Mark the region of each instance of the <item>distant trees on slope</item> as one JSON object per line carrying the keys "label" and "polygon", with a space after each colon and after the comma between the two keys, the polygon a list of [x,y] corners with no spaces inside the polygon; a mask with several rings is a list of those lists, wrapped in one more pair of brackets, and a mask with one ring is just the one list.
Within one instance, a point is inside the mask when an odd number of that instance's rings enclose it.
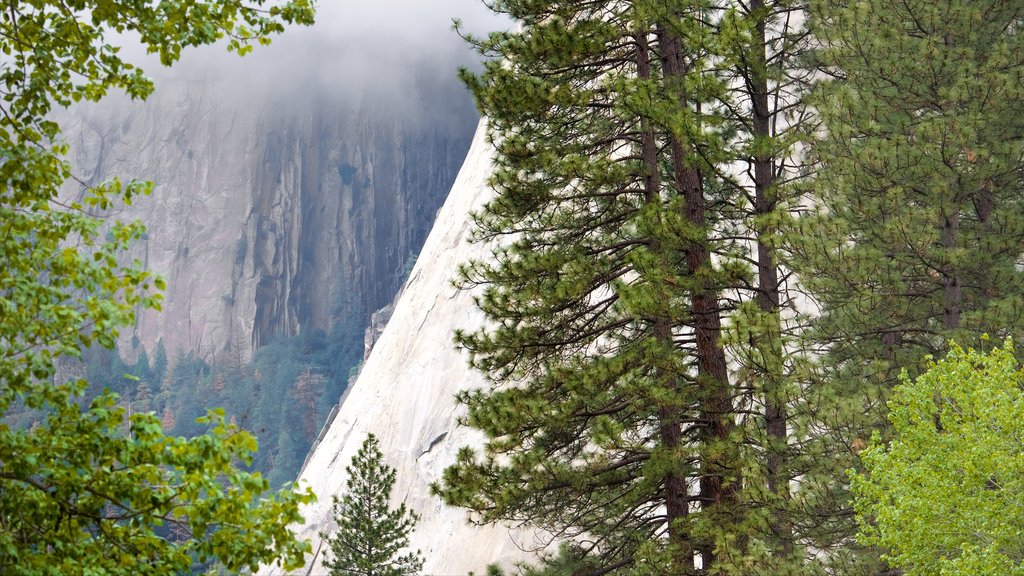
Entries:
{"label": "distant trees on slope", "polygon": [[[338,401],[350,379],[352,370],[362,359],[362,318],[354,316],[337,322],[329,335],[317,333],[277,339],[256,351],[253,361],[245,361],[232,352],[206,361],[191,353],[178,352],[169,362],[162,340],[156,345],[152,367],[144,348],[134,363],[127,363],[116,350],[86,349],[81,360],[61,363],[64,370],[79,373],[90,383],[83,397],[91,400],[107,390],[118,395],[118,404],[127,414],[153,411],[161,420],[165,433],[189,437],[202,434],[204,427],[196,422],[210,406],[222,406],[229,421],[256,434],[260,440],[260,446],[248,468],[262,473],[274,488],[296,479],[303,461],[332,408]],[[35,411],[11,410],[7,419],[29,425],[40,417]]]}

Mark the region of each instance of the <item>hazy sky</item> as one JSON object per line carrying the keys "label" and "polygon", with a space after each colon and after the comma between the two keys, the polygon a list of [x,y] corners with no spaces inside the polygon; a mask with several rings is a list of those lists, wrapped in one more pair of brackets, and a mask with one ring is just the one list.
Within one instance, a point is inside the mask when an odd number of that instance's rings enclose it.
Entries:
{"label": "hazy sky", "polygon": [[439,67],[439,73],[455,73],[456,65],[476,62],[480,59],[451,28],[453,17],[462,20],[467,30],[476,33],[509,28],[508,21],[495,15],[479,0],[320,0],[316,24],[308,28],[295,27],[274,38],[270,47],[257,46],[254,52],[242,59],[226,54],[221,46],[184,51],[182,61],[171,71],[163,71],[148,57],[144,67],[150,75],[156,77],[200,75],[210,77],[233,76],[249,81],[265,80],[273,85],[285,82],[306,82],[312,77],[327,84],[340,83],[346,86],[391,85],[396,77],[401,77],[424,66]]}
{"label": "hazy sky", "polygon": [[325,0],[319,3],[317,24],[313,27],[332,34],[363,33],[380,33],[427,41],[436,41],[452,36],[450,29],[452,18],[460,18],[471,30],[478,31],[504,26],[504,22],[487,9],[482,0]]}

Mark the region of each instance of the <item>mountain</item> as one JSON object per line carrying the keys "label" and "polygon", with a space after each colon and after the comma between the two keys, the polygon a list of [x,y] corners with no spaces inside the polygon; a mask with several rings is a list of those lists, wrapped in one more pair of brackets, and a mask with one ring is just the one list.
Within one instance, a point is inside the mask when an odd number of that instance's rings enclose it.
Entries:
{"label": "mountain", "polygon": [[[466,511],[448,507],[430,494],[429,485],[440,479],[444,468],[453,462],[460,447],[480,441],[469,428],[457,426],[459,410],[453,397],[458,390],[484,385],[483,375],[467,367],[466,359],[452,342],[452,331],[478,327],[485,319],[472,302],[476,291],[460,290],[451,283],[457,267],[469,259],[486,256],[491,247],[482,243],[470,243],[472,210],[480,208],[491,192],[485,182],[490,170],[492,149],[486,144],[481,123],[463,165],[395,307],[391,319],[305,467],[300,480],[313,488],[319,500],[303,510],[306,523],[296,528],[301,537],[312,539],[315,553],[307,567],[293,574],[318,574],[326,548],[317,533],[332,530],[331,497],[345,488],[345,469],[369,432],[378,436],[387,464],[397,469],[397,481],[391,496],[422,516],[410,540],[412,549],[421,549],[426,559],[423,574],[448,575],[484,572],[489,563],[509,564],[527,557],[527,551],[543,545],[536,535],[502,526],[473,526],[466,522]],[[260,574],[280,574],[279,570],[267,566]]]}
{"label": "mountain", "polygon": [[138,260],[167,280],[162,312],[140,310],[134,328],[123,331],[117,355],[90,350],[81,366],[71,361],[61,367],[69,376],[87,376],[93,394],[108,388],[118,393],[126,410],[150,409],[161,416],[166,432],[186,436],[203,432],[194,420],[211,407],[222,406],[239,425],[256,433],[261,445],[253,465],[276,486],[294,478],[319,430],[363,356],[364,334],[375,311],[390,304],[406,277],[465,156],[478,117],[470,97],[454,73],[467,58],[452,47],[455,37],[433,50],[417,50],[397,42],[390,51],[372,50],[381,45],[348,38],[332,43],[316,33],[243,60],[208,52],[168,72],[147,64],[156,75],[156,91],[145,103],[112,94],[100,104],[79,105],[58,114],[76,178],[63,192],[72,200],[86,187],[112,177],[152,180],[154,194],[102,215],[109,219],[139,219],[148,231],[123,258]]}
{"label": "mountain", "polygon": [[[455,390],[484,384],[452,344],[452,330],[483,322],[470,294],[450,284],[459,264],[489,248],[469,242],[472,209],[484,202],[490,155],[470,98],[453,74],[459,60],[444,52],[419,55],[413,50],[384,54],[353,50],[334,63],[330,47],[302,45],[268,66],[239,65],[216,59],[157,77],[157,91],[144,103],[112,95],[100,105],[77,106],[59,114],[78,182],[65,193],[73,198],[83,187],[114,176],[155,181],[154,194],[104,216],[143,221],[149,231],[125,258],[136,258],[167,279],[163,312],[141,314],[133,331],[122,336],[121,359],[96,355],[82,371],[98,389],[106,386],[119,392],[128,408],[156,410],[169,433],[195,434],[193,419],[209,406],[223,405],[239,424],[256,432],[262,446],[254,464],[276,483],[292,478],[344,385],[349,368],[332,366],[338,325],[357,326],[359,342],[373,312],[390,304],[401,286],[405,286],[378,341],[305,466],[302,479],[316,490],[320,503],[308,508],[301,534],[319,546],[318,530],[330,530],[330,497],[344,486],[343,471],[368,431],[378,434],[387,462],[398,469],[398,483],[392,495],[423,515],[412,541],[426,556],[425,574],[482,573],[490,562],[510,564],[536,545],[532,536],[502,527],[475,527],[467,524],[464,511],[445,507],[428,492],[460,447],[477,439],[456,424]],[[368,61],[352,64],[356,54]],[[130,371],[139,381],[121,377]],[[320,567],[320,555],[309,566]]]}
{"label": "mountain", "polygon": [[365,318],[392,300],[423,241],[463,159],[477,118],[467,93],[454,76],[456,63],[441,56],[424,61],[407,58],[405,71],[372,83],[359,79],[347,86],[345,64],[324,64],[287,74],[287,61],[257,76],[248,68],[217,62],[193,67],[173,77],[158,79],[155,95],[142,104],[113,96],[99,105],[79,106],[61,115],[76,176],[85,186],[113,176],[155,181],[154,195],[108,216],[142,220],[149,232],[128,257],[138,258],[167,279],[163,313],[143,313],[121,352],[134,357],[140,344],[151,353],[161,338],[170,355],[190,351],[212,364],[230,354],[248,357],[276,337],[328,331],[341,316],[356,314]]}

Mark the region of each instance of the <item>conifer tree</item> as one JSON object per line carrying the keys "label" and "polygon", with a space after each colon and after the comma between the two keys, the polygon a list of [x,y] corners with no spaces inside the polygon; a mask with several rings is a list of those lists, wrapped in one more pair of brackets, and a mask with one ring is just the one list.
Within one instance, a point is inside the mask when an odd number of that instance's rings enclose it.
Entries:
{"label": "conifer tree", "polygon": [[806,296],[793,269],[806,269],[792,248],[808,237],[801,237],[802,214],[811,202],[806,185],[815,168],[796,147],[819,132],[820,122],[808,99],[813,77],[820,74],[812,57],[814,41],[806,23],[806,4],[786,0],[729,2],[716,28],[721,74],[728,79],[729,91],[719,110],[733,127],[721,180],[741,193],[720,233],[740,235],[752,249],[748,257],[754,276],[749,286],[736,285],[737,311],[728,319],[726,341],[731,364],[736,366],[736,392],[746,471],[744,491],[753,548],[767,547],[768,554],[740,558],[747,566],[735,568],[740,573],[778,574],[865,573],[857,554],[851,552],[852,523],[842,479],[853,462],[850,437],[841,429],[853,416],[846,398],[821,382],[813,367],[819,348],[805,331],[809,318]]}
{"label": "conifer tree", "polygon": [[982,333],[1005,335],[1024,327],[1024,279],[1017,266],[1024,249],[1022,170],[1024,166],[1024,87],[1024,33],[1020,30],[1024,13],[1018,4],[991,0],[978,2],[873,0],[859,3],[819,2],[814,13],[816,35],[824,46],[820,59],[842,78],[821,84],[817,103],[828,135],[812,143],[818,166],[815,189],[823,217],[813,220],[817,250],[809,239],[804,255],[811,265],[805,281],[824,311],[816,333],[829,342],[843,341],[830,349],[833,364],[846,376],[891,384],[902,366],[919,373],[925,354],[939,355],[951,337],[965,344],[974,344]]}
{"label": "conifer tree", "polygon": [[[813,101],[823,123],[819,138],[810,141],[815,209],[794,245],[800,277],[821,313],[805,337],[819,348],[822,360],[815,397],[821,413],[832,415],[821,426],[831,431],[833,463],[851,467],[871,428],[883,426],[885,400],[902,368],[913,377],[925,369],[927,355],[942,356],[950,338],[974,346],[985,331],[998,336],[1018,335],[1024,326],[1024,281],[1019,264],[1024,245],[1022,178],[1024,163],[1024,92],[1024,42],[1021,7],[1016,3],[995,1],[867,0],[856,2],[824,0],[812,3],[810,22],[827,76],[819,82]],[[852,516],[835,514],[832,521],[838,534],[853,534]]]}
{"label": "conifer tree", "polygon": [[396,510],[389,508],[390,495],[396,479],[396,471],[385,463],[376,437],[370,433],[347,469],[346,493],[340,498],[334,497],[332,511],[339,530],[332,536],[321,532],[320,537],[329,542],[332,557],[323,563],[332,576],[400,576],[416,574],[422,569],[423,559],[419,551],[398,555],[401,550],[408,547],[409,537],[419,517],[402,503]]}
{"label": "conifer tree", "polygon": [[[789,427],[781,405],[792,400],[782,364],[781,308],[788,305],[773,254],[780,211],[790,206],[776,197],[792,133],[769,127],[794,101],[776,98],[769,108],[768,91],[792,90],[796,81],[780,72],[804,36],[785,27],[790,8],[782,1],[754,9],[688,2],[639,2],[614,4],[502,2],[500,8],[522,23],[521,32],[494,35],[477,43],[482,52],[503,57],[481,76],[467,78],[489,120],[498,156],[493,185],[498,195],[476,219],[482,238],[515,237],[491,262],[475,262],[462,271],[467,283],[487,286],[479,304],[497,327],[456,337],[493,381],[492,389],[462,394],[470,423],[492,438],[482,456],[465,450],[437,490],[450,502],[472,508],[482,523],[502,519],[532,523],[564,538],[583,536],[593,572],[648,569],[683,574],[696,573],[695,553],[704,570],[751,574],[752,556],[763,573],[798,573],[806,560],[789,526],[788,480],[796,469],[770,457],[787,451]],[[750,377],[737,382],[726,363],[726,318],[747,300],[744,337],[760,336],[746,348]],[[746,161],[761,178],[756,188],[728,174],[726,165]],[[738,428],[740,406],[763,417],[755,424]],[[708,27],[711,20],[732,26],[729,39]],[[762,259],[751,258],[747,242],[761,238]],[[741,90],[731,91],[731,82],[740,77],[750,82]],[[731,75],[720,72],[723,63],[735,67]]]}
{"label": "conifer tree", "polygon": [[157,342],[154,358],[153,377],[156,384],[162,385],[167,373],[168,360],[165,346],[161,337]]}
{"label": "conifer tree", "polygon": [[811,74],[804,61],[809,40],[799,4],[783,0],[761,2],[500,3],[498,7],[522,23],[521,31],[476,41],[483,54],[502,56],[482,76],[467,78],[488,118],[497,152],[496,198],[477,218],[481,238],[515,238],[489,262],[475,262],[462,271],[466,283],[486,286],[479,303],[496,327],[456,337],[493,381],[491,389],[462,394],[470,423],[492,438],[482,455],[465,450],[437,490],[450,502],[471,508],[482,523],[503,519],[535,524],[562,538],[581,538],[590,571],[750,574],[807,574],[847,570],[850,523],[836,520],[846,502],[837,488],[848,460],[833,458],[834,391],[808,378],[806,355],[798,353],[801,322],[790,285],[793,211],[806,207],[803,188],[793,184],[808,171],[794,164],[793,146],[816,128],[803,101]]}

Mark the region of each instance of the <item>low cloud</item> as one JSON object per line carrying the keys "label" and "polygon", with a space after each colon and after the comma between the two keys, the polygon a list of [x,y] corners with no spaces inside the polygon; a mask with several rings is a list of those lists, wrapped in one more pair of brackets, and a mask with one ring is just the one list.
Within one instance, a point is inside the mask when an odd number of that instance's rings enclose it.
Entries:
{"label": "low cloud", "polygon": [[174,79],[199,80],[220,79],[239,85],[241,93],[288,90],[293,87],[331,91],[384,94],[402,90],[403,85],[416,76],[437,75],[453,78],[458,67],[476,65],[480,58],[451,28],[455,17],[463,22],[465,30],[477,34],[510,27],[508,20],[495,15],[479,0],[327,0],[319,4],[316,24],[310,27],[293,27],[274,37],[271,46],[259,46],[243,59],[227,53],[221,45],[184,51],[181,61],[170,70],[161,68],[155,58],[141,56],[141,49],[127,51],[159,82]]}

